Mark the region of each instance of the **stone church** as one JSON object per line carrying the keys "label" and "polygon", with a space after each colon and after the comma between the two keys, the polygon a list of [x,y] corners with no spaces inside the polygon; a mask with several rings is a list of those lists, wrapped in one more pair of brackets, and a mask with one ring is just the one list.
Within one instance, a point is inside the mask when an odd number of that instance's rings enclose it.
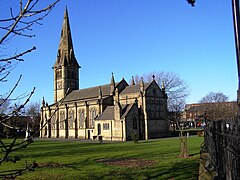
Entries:
{"label": "stone church", "polygon": [[116,83],[112,73],[109,84],[83,89],[79,89],[79,65],[74,53],[67,8],[65,11],[60,40],[56,61],[53,67],[54,75],[54,103],[50,105],[43,100],[41,110],[40,137],[44,138],[73,138],[99,140],[122,141],[131,140],[131,134],[138,135],[139,139],[146,139],[167,136],[169,131],[169,124],[167,116],[167,96],[163,83],[161,89],[153,77],[152,82],[144,82],[142,78],[139,84],[135,84],[134,80],[129,84],[123,79]]}

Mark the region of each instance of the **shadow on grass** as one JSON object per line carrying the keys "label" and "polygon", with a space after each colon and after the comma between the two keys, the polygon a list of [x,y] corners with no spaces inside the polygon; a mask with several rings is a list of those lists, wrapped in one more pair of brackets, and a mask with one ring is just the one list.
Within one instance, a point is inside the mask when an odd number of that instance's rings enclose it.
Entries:
{"label": "shadow on grass", "polygon": [[[72,163],[66,165],[73,169],[82,171],[81,177],[93,179],[121,179],[169,179],[179,180],[186,179],[191,179],[193,180],[198,179],[198,173],[199,161],[190,158],[188,159],[180,159],[179,157],[179,161],[172,164],[164,165],[159,164],[155,166],[140,168],[134,168],[126,167],[115,165],[109,165],[102,163],[98,163],[93,159],[86,159],[82,161]],[[84,170],[89,170],[88,167],[92,170],[89,172]],[[117,157],[113,158],[119,159]]]}
{"label": "shadow on grass", "polygon": [[155,171],[150,173],[147,172],[145,175],[147,176],[147,179],[175,179],[173,180],[180,179],[198,179],[198,171],[199,163],[200,162],[189,159],[183,159],[179,162],[175,163],[170,167],[164,167],[155,169]]}

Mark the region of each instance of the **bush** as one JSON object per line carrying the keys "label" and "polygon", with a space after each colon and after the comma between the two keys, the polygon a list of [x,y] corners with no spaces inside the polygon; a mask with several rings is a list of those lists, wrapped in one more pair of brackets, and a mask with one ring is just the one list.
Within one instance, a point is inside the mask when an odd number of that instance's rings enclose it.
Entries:
{"label": "bush", "polygon": [[139,139],[139,137],[137,133],[135,132],[134,132],[131,134],[131,138],[134,143],[138,143]]}

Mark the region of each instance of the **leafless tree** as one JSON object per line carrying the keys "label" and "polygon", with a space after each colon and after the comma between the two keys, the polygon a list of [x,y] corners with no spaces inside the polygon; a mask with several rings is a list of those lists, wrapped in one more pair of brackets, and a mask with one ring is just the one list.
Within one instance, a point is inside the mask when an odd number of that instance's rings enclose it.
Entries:
{"label": "leafless tree", "polygon": [[[6,99],[5,98],[1,98],[0,100],[0,104],[3,104],[0,109],[0,114],[7,114],[9,110],[10,105],[10,101],[9,100],[5,100],[7,101],[4,100]],[[4,102],[2,101],[6,101],[5,102],[6,103],[2,103]]]}
{"label": "leafless tree", "polygon": [[221,92],[210,92],[199,101],[201,104],[201,113],[204,114],[205,114],[205,118],[207,118],[211,120],[219,120],[227,118],[232,118],[236,116],[238,111],[237,102],[228,102],[228,96],[227,96]]}
{"label": "leafless tree", "polygon": [[227,102],[228,100],[228,96],[227,96],[221,92],[211,92],[209,93],[205,96],[202,98],[201,99],[199,102],[202,103],[219,102]]}
{"label": "leafless tree", "polygon": [[221,92],[216,92],[218,93],[212,92],[210,92],[199,101],[200,103],[198,115],[199,113],[201,117],[202,117],[204,113],[205,117],[211,120],[218,120],[228,118],[232,118],[236,116],[238,111],[237,102],[228,102],[228,97],[224,94]]}
{"label": "leafless tree", "polygon": [[[26,106],[24,111],[24,115],[29,117],[32,120],[29,123],[29,127],[31,128],[31,132],[32,131],[35,133],[39,130],[40,126],[40,113],[41,103],[37,101],[35,102],[31,102]],[[39,133],[36,134],[39,136]]]}
{"label": "leafless tree", "polygon": [[[188,84],[182,79],[181,80],[180,76],[175,73],[162,71],[160,72],[152,72],[145,74],[142,75],[144,81],[150,82],[152,81],[152,77],[153,75],[155,76],[155,80],[161,88],[162,84],[162,82],[164,82],[165,90],[168,96],[168,110],[171,112],[182,111],[184,108],[186,99],[189,94]],[[140,77],[139,75],[135,75],[134,77],[135,81],[137,84],[140,83]]]}
{"label": "leafless tree", "polygon": [[[30,47],[27,49],[20,52],[14,52],[12,53],[6,52],[7,47],[10,46],[12,47],[11,42],[12,39],[21,37],[28,38],[32,38],[36,36],[33,30],[36,28],[36,25],[42,25],[42,21],[51,11],[60,0],[54,0],[50,3],[42,0],[20,0],[18,1],[14,1],[15,5],[9,8],[9,14],[7,15],[5,14],[0,17],[0,72],[0,83],[5,86],[6,86],[9,74],[11,73],[18,62],[24,61],[24,56],[32,51],[37,50],[35,46]],[[21,111],[25,108],[31,97],[35,91],[35,87],[29,94],[20,95],[16,97],[12,97],[13,93],[19,85],[22,75],[20,75],[17,79],[15,84],[9,92],[1,92],[0,97],[1,98],[0,105],[0,126],[6,128],[12,129],[15,133],[12,141],[7,143],[1,137],[0,142],[1,153],[0,160],[0,165],[6,161],[13,162],[15,163],[18,159],[14,157],[11,157],[11,153],[18,150],[28,146],[32,141],[31,137],[21,142],[17,141],[18,136],[17,131],[17,127],[12,126],[9,122],[12,117],[17,117]],[[0,178],[14,178],[18,175],[20,175],[24,172],[30,170],[35,166],[31,163],[26,165],[26,167],[20,170],[0,172]],[[9,109],[3,113],[3,109],[8,106],[10,102],[13,106],[12,110]],[[18,101],[21,100],[21,104],[14,103],[13,101]],[[0,3],[8,3],[8,1],[1,1]]]}

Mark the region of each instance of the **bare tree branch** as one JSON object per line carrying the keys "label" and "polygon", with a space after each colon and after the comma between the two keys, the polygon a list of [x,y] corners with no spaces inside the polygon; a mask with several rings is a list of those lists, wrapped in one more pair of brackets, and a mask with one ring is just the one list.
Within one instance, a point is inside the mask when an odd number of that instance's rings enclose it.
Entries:
{"label": "bare tree branch", "polygon": [[[18,9],[14,9],[10,6],[9,17],[0,19],[0,29],[1,33],[0,40],[0,46],[1,50],[4,49],[11,38],[21,36],[30,38],[35,36],[33,30],[35,25],[42,25],[40,21],[42,21],[51,11],[54,7],[60,0],[54,0],[48,5],[42,5],[46,1],[34,0],[27,0],[25,1],[19,0]],[[13,133],[14,138],[10,144],[6,143],[0,138],[0,148],[2,153],[2,157],[0,159],[0,165],[5,161],[13,162],[15,163],[18,159],[15,157],[10,157],[10,154],[15,151],[18,151],[26,147],[33,142],[31,137],[27,138],[27,139],[20,142],[18,141],[19,135],[17,131],[19,128],[11,124],[11,118],[18,117],[21,112],[26,106],[35,91],[35,86],[28,96],[22,95],[12,99],[11,97],[18,86],[20,82],[22,76],[21,74],[16,83],[12,89],[8,92],[0,95],[0,110],[2,110],[10,101],[22,99],[23,97],[27,98],[23,102],[7,113],[0,113],[0,124],[5,128],[11,129]],[[36,49],[34,46],[33,47],[21,52],[16,53],[13,55],[6,55],[0,54],[0,82],[6,82],[8,77],[10,73],[13,69],[12,67],[13,61],[19,62],[23,61],[26,54],[30,53]],[[0,178],[14,178],[19,175],[25,172],[34,168],[34,163],[30,164],[26,163],[26,166],[22,169],[13,170],[0,172]],[[8,132],[0,132],[5,134],[6,136]],[[10,109],[10,107],[6,107]]]}
{"label": "bare tree branch", "polygon": [[23,61],[22,57],[20,60],[19,57],[23,56],[28,53],[33,52],[31,51],[36,50],[36,47],[35,46],[33,47],[32,48],[25,51],[14,56],[8,58],[2,59],[0,59],[0,62],[8,61],[15,60],[19,61]]}

